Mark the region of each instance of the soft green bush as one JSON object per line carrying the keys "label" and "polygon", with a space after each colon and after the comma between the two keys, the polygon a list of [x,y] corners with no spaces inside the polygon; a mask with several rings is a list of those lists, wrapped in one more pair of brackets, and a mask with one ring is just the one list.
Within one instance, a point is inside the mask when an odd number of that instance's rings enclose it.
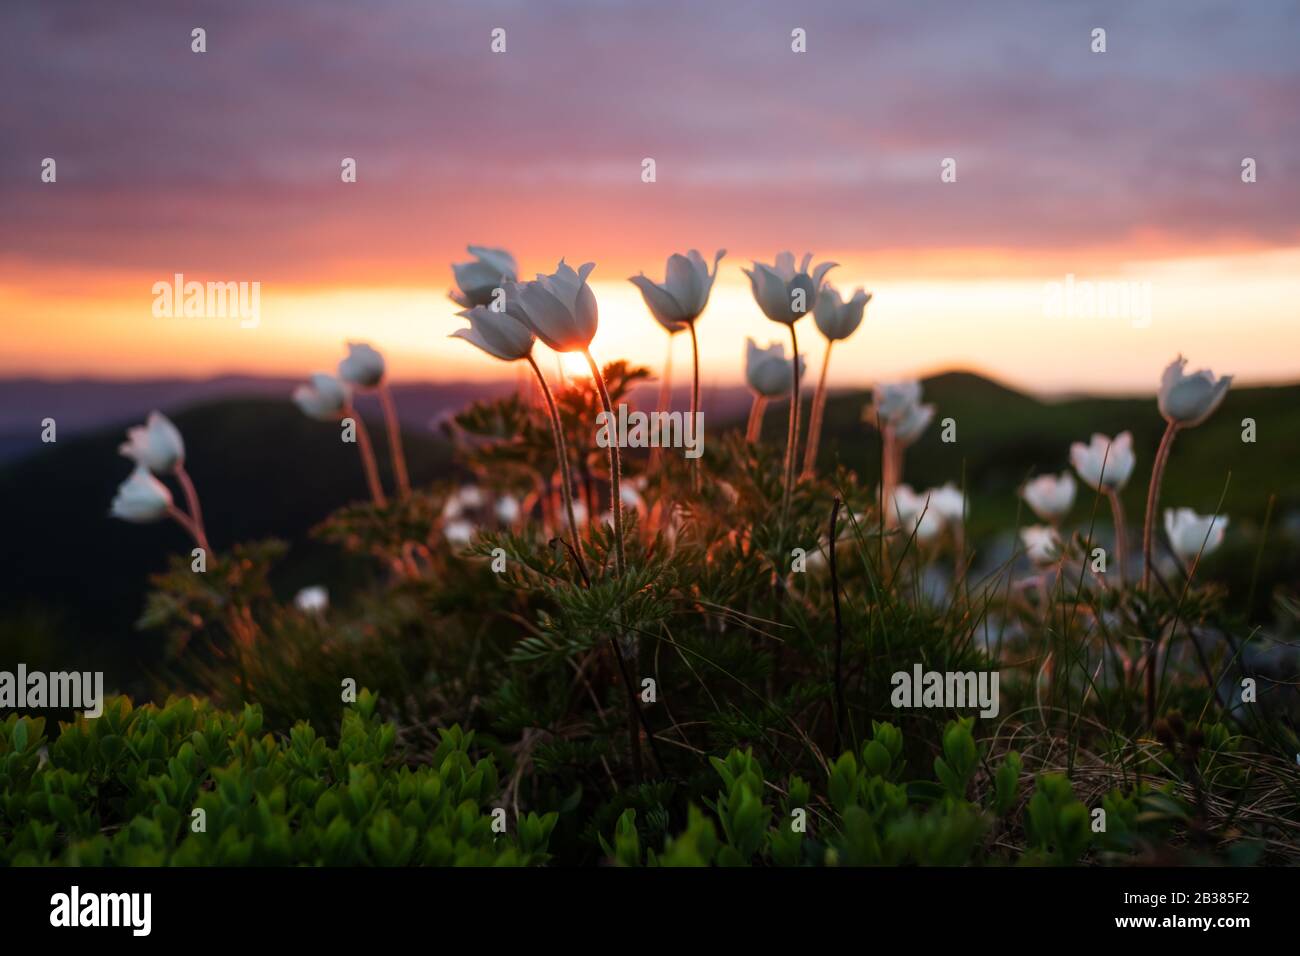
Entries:
{"label": "soft green bush", "polygon": [[600,840],[609,859],[620,865],[682,866],[811,865],[964,865],[974,862],[983,836],[1001,810],[1012,803],[1019,786],[1020,756],[1011,752],[997,771],[1001,788],[989,808],[967,800],[963,793],[980,757],[969,720],[950,722],[945,733],[945,757],[935,760],[943,785],[930,782],[900,783],[903,738],[895,726],[878,722],[859,756],[846,751],[829,767],[824,794],[815,799],[809,784],[795,775],[780,789],[764,780],[763,770],[751,751],[732,750],[725,759],[710,760],[722,784],[715,799],[705,801],[713,817],[691,805],[686,830],[667,839],[661,855],[649,849],[642,855],[634,808],[626,810],[616,824],[612,844]]}
{"label": "soft green bush", "polygon": [[441,731],[441,741],[424,767],[403,766],[393,760],[396,728],[375,718],[376,697],[364,691],[344,712],[338,746],[330,746],[305,722],[281,738],[262,732],[262,711],[253,705],[231,714],[189,697],[134,709],[127,698],[110,699],[101,718],[63,725],[56,739],[47,741],[43,720],[12,715],[0,727],[0,865],[528,865],[544,863],[556,815],[525,814],[505,833],[494,832],[490,803],[498,796],[498,771],[492,759],[471,760],[472,734],[455,727]]}

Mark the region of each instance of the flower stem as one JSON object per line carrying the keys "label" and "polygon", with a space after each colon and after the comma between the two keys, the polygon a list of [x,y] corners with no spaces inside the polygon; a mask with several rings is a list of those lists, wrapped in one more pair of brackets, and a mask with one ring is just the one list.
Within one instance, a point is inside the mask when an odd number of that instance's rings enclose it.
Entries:
{"label": "flower stem", "polygon": [[567,457],[567,447],[563,432],[562,421],[552,392],[531,352],[526,358],[536,376],[547,404],[560,473],[562,497],[569,529],[571,544],[583,578],[589,580],[578,532],[577,524],[573,507],[571,474]]}
{"label": "flower stem", "polygon": [[826,400],[826,382],[831,352],[834,340],[828,339],[823,363],[813,402],[803,468],[804,478],[814,477]]}
{"label": "flower stem", "polygon": [[175,473],[185,495],[187,502],[196,540],[205,553],[210,553],[210,548],[207,537],[197,492],[189,475],[183,464],[177,466]]}
{"label": "flower stem", "polygon": [[408,498],[411,490],[402,440],[400,424],[392,394],[386,382],[381,382],[378,388],[379,396],[385,419],[393,467],[400,498]]}
{"label": "flower stem", "polygon": [[[662,377],[658,403],[658,409],[667,413],[670,409],[672,398],[672,371],[673,349],[675,341],[675,334],[670,332],[667,338],[668,344]],[[651,449],[650,456],[649,469],[653,472],[662,455],[662,447],[657,445]]]}
{"label": "flower stem", "polygon": [[[621,461],[617,441],[610,440],[608,451],[611,489],[611,502],[616,550],[615,555],[617,575],[621,577],[625,570],[626,563],[622,515],[621,482]],[[607,387],[600,369],[589,351],[584,348],[583,353],[588,363],[599,392],[604,410],[613,423],[615,414]]]}
{"label": "flower stem", "polygon": [[[628,713],[627,724],[629,739],[629,754],[634,781],[639,784],[642,778],[640,731],[641,713],[632,679],[634,675],[628,670],[626,658],[636,662],[639,657],[639,642],[635,634],[629,637],[620,634],[620,640],[610,642],[626,688]],[[616,572],[620,578],[624,575],[626,562],[622,514],[621,483],[621,463],[617,440],[611,440],[608,447],[611,488],[611,506],[614,527]],[[612,402],[602,372],[587,348],[583,352],[599,391],[604,410],[612,421],[614,417]],[[623,630],[620,611],[619,631]]]}
{"label": "flower stem", "polygon": [[169,505],[166,514],[179,524],[183,530],[192,537],[197,545],[204,550],[205,554],[210,553],[206,538],[201,530],[191,518],[173,505]]}
{"label": "flower stem", "polygon": [[[699,420],[699,353],[697,336],[694,321],[687,323],[691,339],[693,363],[693,372],[691,402],[691,433],[697,442],[702,438],[696,433]],[[699,458],[693,458],[691,462],[693,491],[699,493],[701,484]]]}
{"label": "flower stem", "polygon": [[795,476],[795,467],[798,452],[800,403],[799,398],[799,356],[795,323],[791,322],[790,327],[793,354],[792,359],[792,378],[791,401],[786,454],[782,511],[782,521],[784,522],[788,514]]}
{"label": "flower stem", "polygon": [[[1154,540],[1156,516],[1158,509],[1158,500],[1164,472],[1177,429],[1175,422],[1170,422],[1165,430],[1154,461],[1146,508],[1143,541],[1143,563],[1142,590],[1149,593],[1153,567]],[[1146,710],[1149,724],[1154,724],[1157,701],[1157,676],[1156,671],[1161,641],[1161,635],[1157,627],[1156,633],[1149,635],[1150,645],[1147,656],[1145,682]]]}
{"label": "flower stem", "polygon": [[363,420],[354,409],[350,408],[345,411],[345,417],[351,417],[355,424],[355,432],[369,489],[373,502],[380,507],[386,506],[387,502],[380,480],[373,447],[368,430]]}
{"label": "flower stem", "polygon": [[835,701],[834,752],[839,752],[842,746],[846,716],[843,680],[843,626],[842,622],[836,552],[837,548],[837,520],[842,501],[837,495],[834,499],[829,524],[829,532],[828,557],[833,603],[835,630],[834,687]]}
{"label": "flower stem", "polygon": [[892,499],[897,479],[896,470],[897,458],[896,439],[893,427],[888,424],[881,425],[882,444],[882,463],[881,492],[886,524],[891,524],[896,517]]}
{"label": "flower stem", "polygon": [[1115,547],[1117,554],[1117,561],[1121,587],[1127,586],[1127,533],[1123,506],[1117,490],[1111,487],[1107,492],[1112,511],[1115,539]]}
{"label": "flower stem", "polygon": [[1159,495],[1167,462],[1177,430],[1177,424],[1170,422],[1167,427],[1161,440],[1153,465],[1145,515],[1143,542],[1143,564],[1142,587],[1143,591],[1149,591],[1152,572],[1155,526]]}
{"label": "flower stem", "polygon": [[761,432],[764,415],[768,402],[766,397],[759,395],[755,395],[747,425],[746,436],[746,441],[751,444],[758,442]]}

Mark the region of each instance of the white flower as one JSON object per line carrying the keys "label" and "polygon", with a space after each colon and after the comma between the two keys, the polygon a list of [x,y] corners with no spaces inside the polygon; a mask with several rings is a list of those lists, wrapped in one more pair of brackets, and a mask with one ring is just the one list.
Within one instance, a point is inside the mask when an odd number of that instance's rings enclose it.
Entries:
{"label": "white flower", "polygon": [[846,339],[858,328],[862,321],[865,308],[873,296],[861,288],[857,289],[852,298],[847,301],[842,300],[839,292],[832,286],[827,284],[818,295],[814,310],[814,319],[818,328],[827,339],[832,341]]}
{"label": "white flower", "polygon": [[127,432],[128,440],[119,447],[121,454],[157,474],[173,472],[183,464],[185,454],[184,443],[180,432],[168,418],[157,411],[151,411],[145,425],[130,428]]}
{"label": "white flower", "polygon": [[622,484],[620,491],[620,498],[625,509],[641,510],[645,507],[645,502],[642,496],[635,488],[628,484]]}
{"label": "white flower", "polygon": [[456,519],[445,523],[443,528],[444,536],[448,543],[454,546],[462,547],[470,543],[475,529],[471,522],[461,519]]}
{"label": "white flower", "polygon": [[310,378],[310,384],[298,385],[293,394],[293,400],[304,413],[310,417],[325,421],[338,419],[349,408],[351,400],[350,388],[342,381],[326,373],[313,373]]}
{"label": "white flower", "polygon": [[1201,424],[1219,407],[1232,381],[1232,376],[1217,378],[1208,370],[1200,370],[1190,375],[1183,373],[1188,361],[1180,355],[1163,373],[1158,398],[1158,408],[1168,423],[1189,427]]}
{"label": "white flower", "polygon": [[826,273],[838,264],[822,262],[811,275],[808,271],[813,255],[807,252],[797,272],[795,268],[793,254],[787,251],[779,254],[774,265],[770,266],[755,261],[753,270],[742,270],[749,276],[754,297],[760,308],[769,319],[787,325],[792,325],[807,313],[814,310]]}
{"label": "white flower", "polygon": [[453,273],[460,290],[451,292],[449,297],[464,308],[490,305],[496,290],[517,279],[518,267],[512,255],[505,250],[471,245],[467,249],[476,259],[472,262],[452,265]]}
{"label": "white flower", "polygon": [[907,535],[915,534],[917,540],[924,543],[939,535],[944,530],[945,520],[941,512],[928,497],[931,493],[919,495],[908,485],[899,485],[894,491],[891,506],[902,531]]}
{"label": "white flower", "polygon": [[921,399],[921,383],[916,380],[906,380],[894,383],[880,383],[873,387],[873,405],[878,424],[897,425],[908,416],[913,414]]}
{"label": "white flower", "polygon": [[[747,338],[745,374],[749,387],[762,397],[777,398],[790,394],[792,379],[792,370],[790,360],[786,358],[784,344],[772,343],[765,349],[759,348],[752,338]],[[806,369],[806,358],[800,355],[800,378]]]}
{"label": "white flower", "polygon": [[315,585],[302,588],[295,596],[294,603],[298,610],[306,614],[322,614],[329,608],[329,596],[328,591],[324,586]]}
{"label": "white flower", "polygon": [[521,504],[518,498],[507,493],[497,499],[494,510],[498,520],[505,524],[512,524],[519,519],[522,512]]}
{"label": "white flower", "polygon": [[461,505],[466,508],[473,509],[481,508],[484,503],[484,496],[482,490],[476,485],[465,485],[460,488],[457,493],[457,497]]}
{"label": "white flower", "polygon": [[598,311],[596,299],[587,283],[587,277],[595,267],[594,263],[585,263],[576,272],[561,259],[555,274],[538,276],[535,281],[506,287],[507,311],[516,317],[550,348],[559,352],[585,351],[598,329]]}
{"label": "white flower", "polygon": [[1022,497],[1040,519],[1054,523],[1066,515],[1073,505],[1076,492],[1076,483],[1071,473],[1066,471],[1057,476],[1051,475],[1042,475],[1028,482],[1022,490]]}
{"label": "white flower", "polygon": [[897,441],[906,446],[914,443],[931,423],[934,417],[936,409],[934,405],[930,404],[921,405],[914,404],[907,407],[897,418],[893,423],[895,437]]}
{"label": "white flower", "polygon": [[572,503],[575,523],[579,526],[584,526],[587,524],[589,515],[585,503],[579,499],[574,499]]}
{"label": "white flower", "polygon": [[1222,544],[1228,523],[1228,516],[1203,516],[1188,508],[1166,509],[1164,517],[1165,528],[1172,552],[1186,564],[1199,555],[1211,553]]}
{"label": "white flower", "polygon": [[706,262],[697,250],[691,249],[687,255],[672,254],[667,261],[665,282],[659,285],[641,274],[628,280],[638,287],[650,312],[670,334],[681,330],[700,317],[706,306],[717,272],[718,263],[725,254],[725,250],[718,250],[715,256],[712,275]]}
{"label": "white flower", "polygon": [[1058,557],[1060,553],[1061,543],[1059,535],[1054,528],[1043,526],[1030,526],[1020,529],[1020,537],[1031,562],[1041,566],[1053,563]]}
{"label": "white flower", "polygon": [[457,313],[471,322],[470,329],[458,329],[449,336],[464,339],[488,354],[505,361],[512,361],[525,358],[533,351],[534,335],[520,320],[507,303],[506,312],[497,312],[485,306],[479,306]]}
{"label": "white flower", "polygon": [[1135,465],[1132,433],[1125,431],[1112,440],[1103,434],[1094,434],[1089,445],[1078,442],[1072,443],[1070,451],[1071,463],[1082,479],[1091,487],[1098,490],[1118,490],[1123,488],[1129,479]]}
{"label": "white flower", "polygon": [[366,343],[348,342],[349,354],[338,364],[338,377],[348,384],[362,388],[372,388],[379,385],[385,375],[385,363],[383,355]]}
{"label": "white flower", "polygon": [[150,523],[165,517],[172,504],[172,497],[169,489],[154,477],[146,466],[141,463],[119,487],[111,505],[110,516],[134,523]]}
{"label": "white flower", "polygon": [[964,495],[954,484],[950,482],[939,488],[933,488],[923,494],[929,499],[929,507],[937,513],[946,523],[961,523],[968,513],[968,504]]}

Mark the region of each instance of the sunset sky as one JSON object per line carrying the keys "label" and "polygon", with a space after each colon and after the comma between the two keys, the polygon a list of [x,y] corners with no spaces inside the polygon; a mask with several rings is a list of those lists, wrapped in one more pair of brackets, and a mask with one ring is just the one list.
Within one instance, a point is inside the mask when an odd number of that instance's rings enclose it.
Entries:
{"label": "sunset sky", "polygon": [[[786,330],[761,316],[740,268],[786,249],[840,262],[830,281],[846,292],[860,285],[875,293],[862,330],[837,349],[831,380],[841,386],[962,366],[1038,390],[1150,391],[1175,353],[1248,382],[1300,380],[1300,5],[1290,2],[743,2],[578,0],[441,2],[80,2],[5,0],[0,18],[0,375],[139,377],[245,372],[295,375],[334,367],[346,339],[368,340],[386,353],[396,380],[493,378],[512,371],[447,335],[462,324],[446,294],[467,242],[507,247],[527,275],[590,260],[602,320],[594,352],[660,366],[667,340],[626,278],[641,271],[660,281],[669,252],[729,250],[700,332],[706,382],[741,381],[745,336],[784,341]],[[235,318],[155,318],[151,286],[179,272],[188,279],[261,283],[261,324],[245,330]],[[1150,283],[1151,318],[1049,315],[1047,285],[1066,281]],[[808,319],[800,334],[817,369],[824,343]],[[359,182],[340,182],[342,158],[356,158]],[[192,28],[207,30],[207,53],[190,52]],[[40,182],[43,158],[57,159],[57,183]],[[489,51],[492,28],[506,29],[506,53]],[[939,181],[943,158],[956,158],[957,182]],[[1242,158],[1257,160],[1258,182],[1242,183]],[[1107,53],[1090,52],[1093,28],[1106,29]],[[807,30],[807,53],[791,52],[792,29]],[[640,180],[645,157],[656,159],[657,182]]]}

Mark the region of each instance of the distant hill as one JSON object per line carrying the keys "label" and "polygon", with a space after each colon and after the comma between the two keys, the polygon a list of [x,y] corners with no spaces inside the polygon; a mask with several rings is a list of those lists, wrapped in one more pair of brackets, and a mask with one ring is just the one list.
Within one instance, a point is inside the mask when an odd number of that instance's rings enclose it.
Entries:
{"label": "distant hill", "polygon": [[[190,408],[222,400],[260,398],[283,401],[302,380],[231,375],[202,379],[158,379],[135,381],[80,379],[57,381],[27,378],[0,379],[0,467],[40,448],[40,422],[47,417],[55,419],[61,439],[143,419],[150,410],[158,409],[173,417]],[[398,383],[392,389],[404,429],[426,433],[474,400],[500,397],[518,388],[513,379],[478,382]],[[744,387],[705,387],[700,398],[709,415],[725,421],[746,414],[750,395]],[[634,394],[634,400],[644,404],[658,401],[658,384],[641,386]],[[679,378],[673,395],[674,407],[689,408],[689,387]],[[363,395],[357,400],[363,415],[380,414],[375,398]]]}
{"label": "distant hill", "polygon": [[[976,531],[1012,521],[1017,507],[1016,488],[1030,475],[1068,469],[1072,441],[1087,441],[1095,431],[1112,436],[1128,429],[1134,436],[1138,464],[1123,497],[1133,520],[1141,520],[1153,456],[1165,427],[1153,398],[1083,398],[1057,401],[1040,400],[968,372],[950,372],[923,381],[923,401],[937,405],[936,421],[906,454],[904,479],[919,488],[953,481],[961,484],[963,474],[976,505],[972,518]],[[1240,520],[1262,520],[1270,494],[1278,495],[1277,517],[1300,508],[1300,486],[1292,451],[1300,442],[1300,386],[1232,389],[1210,422],[1178,435],[1165,481],[1162,504],[1213,512],[1228,482],[1222,510]],[[864,475],[879,475],[879,437],[860,417],[870,392],[833,394],[828,403],[822,455],[826,464],[838,459]],[[941,441],[941,420],[955,420],[957,441],[948,445]],[[1257,442],[1242,442],[1242,420],[1249,417],[1257,423]],[[775,438],[785,414],[772,411],[766,424]]]}
{"label": "distant hill", "polygon": [[[201,380],[171,379],[128,381],[81,379],[50,381],[35,379],[0,379],[0,466],[40,446],[40,421],[47,416],[56,419],[61,439],[99,429],[142,419],[155,408],[173,416],[190,408],[222,400],[257,398],[286,401],[295,386],[306,380],[236,376],[220,376]],[[515,388],[513,382],[504,380],[485,382],[459,382],[432,384],[395,384],[394,397],[405,428],[427,432],[431,426],[475,399],[503,395]],[[379,414],[374,398],[362,395],[358,401],[363,415]]]}

